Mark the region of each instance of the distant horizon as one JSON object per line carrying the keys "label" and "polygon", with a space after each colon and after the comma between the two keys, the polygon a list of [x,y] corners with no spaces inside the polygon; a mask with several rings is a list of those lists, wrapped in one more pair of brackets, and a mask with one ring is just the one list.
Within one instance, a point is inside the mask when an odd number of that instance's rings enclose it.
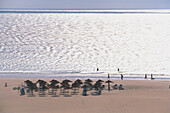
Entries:
{"label": "distant horizon", "polygon": [[170,8],[0,8],[1,9],[15,9],[20,10],[18,9],[32,10],[157,10],[161,9],[166,10],[170,9]]}
{"label": "distant horizon", "polygon": [[48,0],[50,1],[44,0],[0,0],[0,8],[19,8],[24,9],[22,8],[31,9],[52,9],[169,9],[170,7],[170,1],[168,0],[61,0]]}

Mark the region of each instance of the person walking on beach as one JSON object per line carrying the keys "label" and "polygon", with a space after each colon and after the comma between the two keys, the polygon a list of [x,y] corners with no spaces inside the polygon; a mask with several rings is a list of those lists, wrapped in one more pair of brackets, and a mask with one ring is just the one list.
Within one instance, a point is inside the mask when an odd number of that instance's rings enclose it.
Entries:
{"label": "person walking on beach", "polygon": [[147,79],[147,74],[145,74],[145,79]]}
{"label": "person walking on beach", "polygon": [[156,78],[153,78],[153,74],[151,74],[151,80],[154,80]]}
{"label": "person walking on beach", "polygon": [[121,74],[121,80],[123,80],[123,74]]}
{"label": "person walking on beach", "polygon": [[99,71],[99,68],[97,68],[97,71]]}
{"label": "person walking on beach", "polygon": [[110,79],[110,76],[108,72],[108,79]]}

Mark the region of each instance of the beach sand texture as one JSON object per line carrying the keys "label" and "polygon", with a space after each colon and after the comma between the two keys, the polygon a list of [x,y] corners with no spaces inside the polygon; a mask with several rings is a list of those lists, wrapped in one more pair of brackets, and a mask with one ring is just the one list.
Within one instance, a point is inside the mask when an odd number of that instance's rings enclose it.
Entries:
{"label": "beach sand texture", "polygon": [[[104,90],[100,96],[94,96],[90,95],[86,96],[82,96],[81,94],[77,95],[73,95],[70,97],[64,97],[62,94],[58,97],[51,97],[49,94],[45,97],[40,97],[37,95],[34,97],[28,97],[27,95],[21,96],[19,95],[17,90],[13,90],[13,88],[27,79],[15,78],[0,78],[0,113],[170,113],[170,91],[169,87],[170,83],[169,81],[147,80],[122,80],[124,81],[117,80],[113,80],[115,84],[123,84],[125,90],[113,90],[109,92],[108,90]],[[8,82],[8,87],[4,87],[5,82]],[[39,79],[29,79],[34,82]],[[50,79],[42,79],[48,81],[52,79]]]}

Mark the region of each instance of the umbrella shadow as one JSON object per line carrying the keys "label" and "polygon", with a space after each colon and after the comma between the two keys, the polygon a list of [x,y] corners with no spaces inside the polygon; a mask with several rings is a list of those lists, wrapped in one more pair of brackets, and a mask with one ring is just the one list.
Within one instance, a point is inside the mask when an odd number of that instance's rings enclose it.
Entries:
{"label": "umbrella shadow", "polygon": [[64,97],[72,97],[72,95],[66,94],[65,93]]}
{"label": "umbrella shadow", "polygon": [[47,97],[46,93],[44,92],[46,91],[39,91],[38,94],[39,97]]}
{"label": "umbrella shadow", "polygon": [[50,97],[59,97],[59,95],[53,95]]}
{"label": "umbrella shadow", "polygon": [[58,96],[56,92],[53,92],[51,96],[52,97],[59,97],[59,94]]}
{"label": "umbrella shadow", "polygon": [[94,96],[100,96],[102,94],[98,92],[91,92],[91,95]]}
{"label": "umbrella shadow", "polygon": [[89,94],[84,95],[82,94],[80,95],[85,96],[89,96]]}
{"label": "umbrella shadow", "polygon": [[63,90],[64,91],[60,91],[60,95],[65,95],[69,93],[69,91]]}
{"label": "umbrella shadow", "polygon": [[58,95],[63,95],[65,97],[71,97],[72,95],[68,93],[70,92],[60,92],[61,93]]}
{"label": "umbrella shadow", "polygon": [[79,95],[79,92],[71,92],[71,95]]}
{"label": "umbrella shadow", "polygon": [[73,89],[73,92],[72,90],[71,95],[78,95],[79,93],[79,89]]}
{"label": "umbrella shadow", "polygon": [[69,91],[64,91],[66,90],[62,91],[61,91],[59,95],[63,95],[65,97],[69,97],[73,96],[69,94]]}
{"label": "umbrella shadow", "polygon": [[32,93],[27,93],[27,97],[36,97],[36,95]]}
{"label": "umbrella shadow", "polygon": [[52,91],[48,91],[48,95],[55,95],[57,91],[58,90],[50,90]]}

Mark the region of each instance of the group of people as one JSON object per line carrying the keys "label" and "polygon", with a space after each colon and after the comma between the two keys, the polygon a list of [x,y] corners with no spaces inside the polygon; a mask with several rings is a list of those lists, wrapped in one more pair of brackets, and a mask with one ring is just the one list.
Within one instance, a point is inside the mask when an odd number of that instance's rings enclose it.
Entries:
{"label": "group of people", "polygon": [[[124,77],[123,74],[120,74],[121,81],[122,80],[123,80]],[[151,81],[152,80],[156,79],[152,76],[154,75],[152,73],[150,79],[151,77]],[[144,78],[147,79],[147,74],[145,74]],[[108,72],[108,78],[110,78],[110,74]],[[117,71],[120,72],[120,69],[118,67]],[[99,71],[99,68],[97,68],[97,71]]]}
{"label": "group of people", "polygon": [[[124,77],[123,74],[119,74],[121,75],[121,79],[122,81]],[[110,74],[108,72],[108,80],[110,78]],[[117,71],[120,72],[120,69],[118,67]],[[98,71],[99,71],[99,68],[95,69]]]}
{"label": "group of people", "polygon": [[[155,78],[154,79],[153,74],[151,74],[151,80],[154,80]],[[147,79],[147,75],[146,73],[144,78]]]}

